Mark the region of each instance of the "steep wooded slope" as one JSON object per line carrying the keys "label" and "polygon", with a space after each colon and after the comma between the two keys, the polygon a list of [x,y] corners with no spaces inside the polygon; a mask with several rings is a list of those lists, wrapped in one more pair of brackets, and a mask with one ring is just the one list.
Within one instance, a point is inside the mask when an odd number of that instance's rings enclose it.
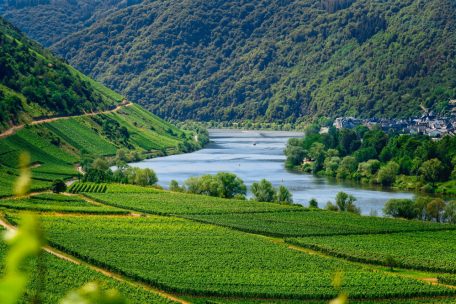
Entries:
{"label": "steep wooded slope", "polygon": [[177,119],[221,120],[254,119],[273,121],[296,121],[322,116],[354,115],[359,116],[407,116],[419,113],[421,104],[444,112],[448,99],[456,97],[456,3],[451,0],[396,0],[374,1],[348,0],[258,0],[170,1],[148,1],[113,11],[90,26],[53,45],[54,49],[77,67],[113,88],[117,88],[131,99],[139,102],[155,113]]}

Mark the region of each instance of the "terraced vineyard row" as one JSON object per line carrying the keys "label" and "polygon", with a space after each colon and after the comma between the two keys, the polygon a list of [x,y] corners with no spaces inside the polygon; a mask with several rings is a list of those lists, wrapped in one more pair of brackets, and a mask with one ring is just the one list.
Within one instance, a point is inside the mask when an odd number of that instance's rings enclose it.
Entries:
{"label": "terraced vineyard row", "polygon": [[342,289],[350,294],[350,298],[386,298],[443,295],[455,294],[456,290],[449,289],[391,275],[384,275],[350,263],[291,250],[282,244],[277,244],[264,237],[254,236],[215,226],[195,223],[182,219],[159,217],[138,218],[130,217],[112,217],[92,216],[80,217],[68,216],[62,217],[42,216],[43,223],[48,232],[48,238],[53,245],[91,262],[127,275],[140,281],[145,281],[168,290],[196,295],[204,295],[308,299],[330,299],[339,293],[331,285],[333,274],[340,270],[344,276]]}
{"label": "terraced vineyard row", "polygon": [[456,231],[452,230],[446,231],[438,231],[385,234],[360,235],[342,236],[318,237],[311,237],[287,239],[288,242],[304,247],[325,252],[331,255],[345,258],[351,260],[374,264],[387,265],[392,263],[388,260],[392,258],[396,266],[401,267],[440,272],[456,273]]}
{"label": "terraced vineyard row", "polygon": [[72,184],[68,190],[68,192],[73,193],[105,193],[107,190],[107,184],[86,183],[83,183],[77,182],[73,184]]}
{"label": "terraced vineyard row", "polygon": [[81,117],[77,118],[73,118],[60,120],[46,124],[44,125],[54,133],[66,141],[66,142],[80,151],[84,151],[92,155],[114,155],[116,152],[116,146],[109,142],[100,134],[101,132],[90,126],[90,118],[86,117]]}
{"label": "terraced vineyard row", "polygon": [[304,211],[302,212],[283,212],[261,213],[233,214],[199,215],[191,215],[185,217],[195,220],[233,228],[249,232],[280,237],[303,236],[344,235],[355,234],[388,233],[394,232],[413,231],[433,230],[456,229],[456,226],[447,225],[436,223],[417,221],[410,221],[382,218],[361,216],[349,213],[340,213],[324,211]]}
{"label": "terraced vineyard row", "polygon": [[159,190],[153,190],[148,193],[111,193],[110,187],[107,193],[103,194],[91,193],[88,196],[103,203],[117,207],[124,208],[146,213],[167,215],[172,214],[206,214],[237,213],[260,212],[304,210],[301,206],[289,206],[272,203],[265,203],[237,200],[231,200],[206,196],[171,192]]}
{"label": "terraced vineyard row", "polygon": [[60,212],[81,213],[112,214],[128,214],[128,211],[123,210],[108,206],[99,206],[91,204],[78,197],[70,197],[62,195],[50,194],[45,194],[43,195],[39,195],[28,198],[18,199],[0,200],[0,207],[8,209],[19,210],[26,210],[44,212]]}

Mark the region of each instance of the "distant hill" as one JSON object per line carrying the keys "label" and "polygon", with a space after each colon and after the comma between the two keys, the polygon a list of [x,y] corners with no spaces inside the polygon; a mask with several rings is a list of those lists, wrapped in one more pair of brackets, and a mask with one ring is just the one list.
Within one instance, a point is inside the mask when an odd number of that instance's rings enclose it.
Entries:
{"label": "distant hill", "polygon": [[[440,112],[445,111],[449,99],[456,98],[456,2],[451,0],[392,0],[374,1],[352,0],[214,0],[172,1],[156,0],[113,9],[86,27],[53,44],[52,48],[76,67],[145,106],[156,114],[177,119],[218,120],[225,121],[247,119],[270,121],[299,121],[324,116],[336,117],[341,115],[391,117],[403,117],[419,113],[421,104]],[[32,22],[27,25],[10,11],[6,11],[9,20],[24,28],[32,28]],[[26,8],[30,16],[34,16],[36,8]]]}

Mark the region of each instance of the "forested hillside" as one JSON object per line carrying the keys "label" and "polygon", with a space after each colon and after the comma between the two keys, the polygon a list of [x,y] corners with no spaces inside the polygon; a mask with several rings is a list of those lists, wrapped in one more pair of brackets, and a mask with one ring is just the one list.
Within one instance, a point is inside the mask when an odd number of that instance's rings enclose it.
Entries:
{"label": "forested hillside", "polygon": [[123,99],[120,95],[88,78],[23,35],[0,17],[0,45],[1,49],[0,58],[0,131],[14,125],[29,121],[34,118],[81,114],[85,112],[110,109]]}
{"label": "forested hillside", "polygon": [[11,194],[12,185],[19,175],[21,166],[20,155],[26,151],[31,156],[27,163],[31,168],[33,180],[33,190],[48,188],[54,179],[67,179],[79,174],[75,165],[98,157],[113,158],[122,151],[124,161],[135,161],[147,157],[189,151],[200,147],[200,143],[195,141],[193,132],[183,131],[153,115],[139,106],[125,101],[122,96],[87,77],[51,54],[23,35],[0,17],[0,197]]}
{"label": "forested hillside", "polygon": [[45,46],[49,46],[65,37],[86,27],[112,11],[140,1],[138,0],[4,0],[0,2],[0,11],[6,19],[11,21],[31,38],[38,41]]}
{"label": "forested hillside", "polygon": [[[450,0],[392,0],[378,1],[344,0],[294,0],[290,1],[268,0],[160,1],[143,1],[139,4],[113,10],[88,27],[53,45],[54,49],[75,66],[144,105],[155,113],[177,119],[222,120],[251,119],[296,121],[307,117],[348,115],[363,116],[406,116],[419,113],[421,104],[444,112],[448,99],[455,97],[456,67],[456,3]],[[9,16],[12,21],[25,27],[19,17]],[[35,10],[29,9],[32,17]]]}

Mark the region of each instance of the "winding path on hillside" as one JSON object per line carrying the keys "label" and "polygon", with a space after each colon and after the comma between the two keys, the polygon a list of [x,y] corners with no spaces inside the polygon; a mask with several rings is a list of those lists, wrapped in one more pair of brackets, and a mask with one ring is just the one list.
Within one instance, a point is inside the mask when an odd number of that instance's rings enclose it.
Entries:
{"label": "winding path on hillside", "polygon": [[22,124],[12,127],[4,132],[0,133],[0,139],[13,135],[17,132],[22,129],[27,125],[37,125],[56,121],[60,120],[73,118],[78,117],[90,116],[94,116],[102,114],[107,114],[111,113],[116,112],[125,107],[133,106],[133,103],[124,100],[113,109],[95,112],[90,112],[78,115],[64,116],[55,117],[42,119],[33,121],[27,124]]}

